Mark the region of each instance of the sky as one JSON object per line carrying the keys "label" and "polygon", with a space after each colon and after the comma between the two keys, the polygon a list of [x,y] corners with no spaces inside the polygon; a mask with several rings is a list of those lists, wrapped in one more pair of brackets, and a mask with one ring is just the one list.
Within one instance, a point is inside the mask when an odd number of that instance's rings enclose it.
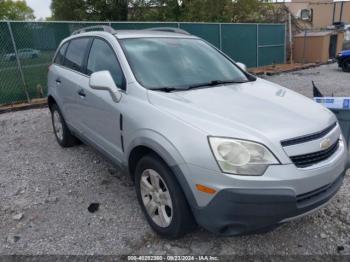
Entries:
{"label": "sky", "polygon": [[51,16],[51,12],[50,8],[51,0],[26,0],[28,6],[32,8],[34,10],[34,14],[36,18],[37,19],[49,17]]}

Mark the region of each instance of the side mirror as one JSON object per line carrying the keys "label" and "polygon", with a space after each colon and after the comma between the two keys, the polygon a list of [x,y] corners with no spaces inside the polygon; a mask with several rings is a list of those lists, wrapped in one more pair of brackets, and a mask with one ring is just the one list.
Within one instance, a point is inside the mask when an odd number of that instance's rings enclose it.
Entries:
{"label": "side mirror", "polygon": [[247,66],[245,64],[238,62],[235,64],[243,70],[243,71],[247,71]]}
{"label": "side mirror", "polygon": [[121,100],[122,94],[119,89],[116,85],[109,71],[99,71],[92,74],[91,73],[89,85],[92,89],[99,90],[104,90],[109,92],[114,102],[118,102]]}

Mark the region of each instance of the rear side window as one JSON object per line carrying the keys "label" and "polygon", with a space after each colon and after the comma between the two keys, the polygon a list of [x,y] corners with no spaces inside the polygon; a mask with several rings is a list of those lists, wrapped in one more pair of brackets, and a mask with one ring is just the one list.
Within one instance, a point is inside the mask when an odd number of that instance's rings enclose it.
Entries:
{"label": "rear side window", "polygon": [[116,57],[114,50],[104,41],[100,39],[95,39],[92,45],[87,65],[87,74],[90,75],[95,72],[102,71],[106,70],[110,72],[117,86],[122,89],[125,89],[124,84],[124,77],[119,63]]}
{"label": "rear side window", "polygon": [[88,38],[79,38],[77,39],[71,40],[67,51],[64,63],[65,66],[69,68],[83,73],[83,67],[84,59],[90,39]]}
{"label": "rear side window", "polygon": [[56,57],[55,58],[54,63],[61,65],[63,65],[66,51],[68,44],[68,42],[67,42],[63,44],[57,53]]}

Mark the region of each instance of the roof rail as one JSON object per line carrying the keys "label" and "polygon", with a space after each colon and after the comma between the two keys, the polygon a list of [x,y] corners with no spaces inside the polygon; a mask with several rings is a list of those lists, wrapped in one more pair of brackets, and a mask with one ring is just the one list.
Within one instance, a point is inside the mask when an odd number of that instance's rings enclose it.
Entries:
{"label": "roof rail", "polygon": [[116,32],[112,27],[104,25],[98,25],[94,26],[91,26],[82,28],[77,30],[72,33],[72,35],[76,35],[81,33],[93,31],[102,31],[107,32],[113,34],[117,33]]}
{"label": "roof rail", "polygon": [[176,33],[188,35],[192,35],[190,33],[182,29],[170,27],[158,27],[154,28],[148,28],[143,30],[156,31],[171,32]]}

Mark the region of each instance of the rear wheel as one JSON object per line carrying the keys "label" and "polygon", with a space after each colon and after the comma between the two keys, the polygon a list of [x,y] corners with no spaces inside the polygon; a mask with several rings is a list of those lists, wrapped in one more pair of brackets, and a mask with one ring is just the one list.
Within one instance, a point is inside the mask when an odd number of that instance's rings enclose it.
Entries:
{"label": "rear wheel", "polygon": [[342,65],[342,70],[345,72],[350,72],[350,60],[346,60],[348,61],[344,61]]}
{"label": "rear wheel", "polygon": [[135,180],[137,196],[142,209],[152,229],[161,236],[171,239],[179,238],[185,234],[191,232],[196,226],[196,225],[189,206],[180,186],[169,168],[160,158],[153,154],[145,156],[138,162],[135,173]]}
{"label": "rear wheel", "polygon": [[51,106],[51,117],[52,121],[53,129],[57,142],[63,147],[70,147],[75,145],[79,143],[79,140],[75,138],[68,128],[62,115],[56,103]]}

